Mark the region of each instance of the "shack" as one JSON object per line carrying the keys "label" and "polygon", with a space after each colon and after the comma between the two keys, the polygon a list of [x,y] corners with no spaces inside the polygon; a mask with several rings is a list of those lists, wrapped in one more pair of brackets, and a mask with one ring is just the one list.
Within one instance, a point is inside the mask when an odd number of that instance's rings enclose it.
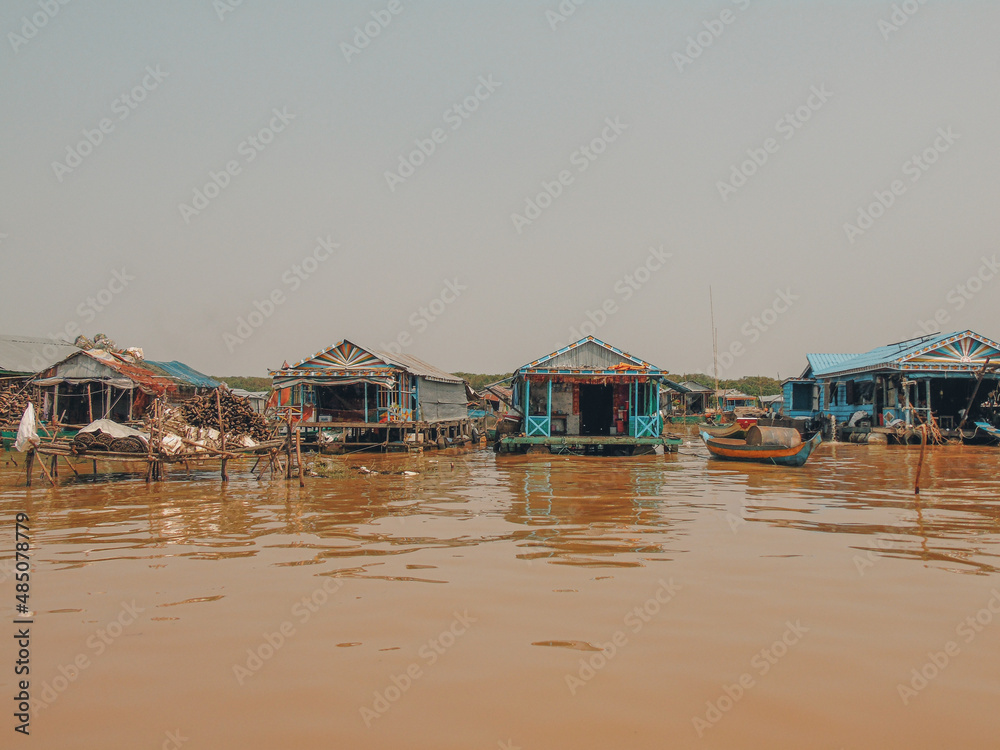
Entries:
{"label": "shack", "polygon": [[683,404],[684,413],[688,414],[697,415],[703,414],[711,408],[714,389],[708,386],[703,385],[694,381],[685,381],[680,384],[687,390],[679,396]]}
{"label": "shack", "polygon": [[271,371],[275,406],[282,419],[295,422],[306,437],[327,444],[334,453],[352,448],[398,448],[427,446],[432,443],[440,447],[471,440],[472,428],[468,413],[466,384],[463,379],[436,368],[412,356],[381,351],[343,340],[290,366]]}
{"label": "shack", "polygon": [[122,423],[140,419],[153,398],[161,397],[168,403],[176,403],[217,387],[218,382],[179,362],[153,362],[137,359],[124,353],[99,349],[79,350],[40,373],[31,383],[41,389],[40,411],[46,420],[56,415],[62,425],[86,425],[97,419],[108,419]]}
{"label": "shack", "polygon": [[[516,369],[512,379],[512,415],[521,422],[503,421],[508,433],[499,436],[498,452],[523,452],[531,449],[544,451],[628,455],[652,452],[657,449],[675,450],[681,439],[663,434],[663,419],[660,413],[661,392],[668,387],[684,394],[688,389],[667,379],[666,371],[590,336]],[[520,426],[520,434],[508,434]]]}
{"label": "shack", "polygon": [[719,410],[723,412],[733,412],[737,409],[749,409],[757,407],[757,398],[734,389],[726,389],[718,391],[716,395]]}
{"label": "shack", "polygon": [[937,437],[991,442],[1000,423],[998,412],[1000,344],[970,330],[924,336],[879,347],[861,354],[808,354],[806,367],[801,376],[783,381],[783,411],[786,416],[823,422],[826,431],[858,442],[867,441],[869,434],[882,434],[902,442],[913,441],[918,426],[927,423]]}

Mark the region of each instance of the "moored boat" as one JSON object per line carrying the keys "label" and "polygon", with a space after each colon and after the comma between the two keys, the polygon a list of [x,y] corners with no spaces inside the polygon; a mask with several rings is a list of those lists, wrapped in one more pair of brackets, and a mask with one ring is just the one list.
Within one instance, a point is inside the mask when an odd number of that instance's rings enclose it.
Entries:
{"label": "moored boat", "polygon": [[797,430],[754,426],[748,431],[746,439],[718,438],[702,430],[701,436],[711,454],[715,457],[724,460],[763,463],[785,466],[801,466],[805,464],[812,452],[823,441],[819,432],[809,440],[803,442]]}
{"label": "moored boat", "polygon": [[703,423],[699,425],[699,430],[716,438],[722,438],[745,439],[747,428],[738,422],[718,424],[709,424]]}

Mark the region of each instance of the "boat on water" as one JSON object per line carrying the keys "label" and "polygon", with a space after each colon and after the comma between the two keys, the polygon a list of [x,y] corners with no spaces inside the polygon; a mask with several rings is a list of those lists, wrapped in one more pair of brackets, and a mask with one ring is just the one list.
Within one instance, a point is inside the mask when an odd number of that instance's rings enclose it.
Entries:
{"label": "boat on water", "polygon": [[751,425],[745,426],[737,421],[732,423],[714,424],[703,423],[699,425],[700,432],[707,433],[713,437],[720,438],[745,439],[747,430]]}
{"label": "boat on water", "polygon": [[819,432],[809,440],[803,442],[797,430],[786,428],[763,427],[753,426],[748,430],[746,439],[724,438],[716,437],[702,430],[701,436],[711,454],[716,458],[733,461],[763,463],[784,466],[803,466],[813,451],[822,441]]}

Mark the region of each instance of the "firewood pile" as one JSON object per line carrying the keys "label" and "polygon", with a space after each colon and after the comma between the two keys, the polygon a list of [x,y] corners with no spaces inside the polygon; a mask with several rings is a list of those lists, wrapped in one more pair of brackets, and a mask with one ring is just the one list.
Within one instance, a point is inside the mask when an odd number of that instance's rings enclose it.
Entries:
{"label": "firewood pile", "polygon": [[227,389],[218,389],[220,399],[223,423],[220,427],[215,392],[187,400],[180,406],[180,413],[187,425],[199,428],[210,428],[233,436],[248,436],[259,442],[267,440],[270,432],[264,417],[254,411],[248,399],[236,396]]}
{"label": "firewood pile", "polygon": [[0,386],[0,422],[19,422],[31,397],[31,389],[24,389],[19,382],[5,386]]}

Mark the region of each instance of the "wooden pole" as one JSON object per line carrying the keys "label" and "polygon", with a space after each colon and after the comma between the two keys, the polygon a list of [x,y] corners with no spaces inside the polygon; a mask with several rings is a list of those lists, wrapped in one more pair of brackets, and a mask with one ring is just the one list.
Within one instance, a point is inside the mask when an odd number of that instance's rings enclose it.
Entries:
{"label": "wooden pole", "polygon": [[920,494],[920,481],[922,469],[927,443],[927,425],[924,423],[921,427],[922,440],[921,441],[921,450],[918,462],[914,491],[915,496]]}
{"label": "wooden pole", "polygon": [[68,456],[64,457],[66,463],[69,468],[73,471],[74,475],[79,476],[79,473],[70,461]]}
{"label": "wooden pole", "polygon": [[39,466],[42,472],[54,488],[55,483],[49,472],[46,468],[43,459],[39,457],[38,462]]}
{"label": "wooden pole", "polygon": [[[221,436],[220,441],[220,446],[222,453],[225,454],[226,449],[225,428],[223,419],[219,389],[217,388],[215,392],[218,419],[220,432]],[[221,462],[221,478],[223,483],[227,483],[229,480],[226,469],[227,465],[227,457],[223,455]]]}
{"label": "wooden pole", "polygon": [[295,433],[296,439],[296,457],[298,465],[298,474],[300,489],[305,487],[303,476],[304,469],[301,454],[301,432],[297,429]]}
{"label": "wooden pole", "polygon": [[977,378],[976,383],[965,410],[963,417],[958,426],[959,437],[961,437],[961,431],[967,420],[968,416],[978,392],[985,374],[990,364],[992,357],[987,358]]}
{"label": "wooden pole", "polygon": [[[149,484],[152,480],[152,468],[153,466],[152,451],[154,436],[154,422],[156,406],[155,399],[152,404],[154,414],[150,416],[148,427],[147,452],[147,470],[146,483]],[[94,463],[94,472],[96,475],[96,460]]]}
{"label": "wooden pole", "polygon": [[93,422],[92,398],[91,385],[89,382],[87,385],[87,395],[88,417],[89,423]]}
{"label": "wooden pole", "polygon": [[35,452],[34,449],[30,449],[26,457],[26,487],[32,487],[32,471],[34,460],[34,456]]}
{"label": "wooden pole", "polygon": [[292,477],[292,465],[291,461],[292,439],[291,418],[290,411],[286,419],[286,457],[287,461],[285,469],[285,476],[286,480],[290,480]]}

